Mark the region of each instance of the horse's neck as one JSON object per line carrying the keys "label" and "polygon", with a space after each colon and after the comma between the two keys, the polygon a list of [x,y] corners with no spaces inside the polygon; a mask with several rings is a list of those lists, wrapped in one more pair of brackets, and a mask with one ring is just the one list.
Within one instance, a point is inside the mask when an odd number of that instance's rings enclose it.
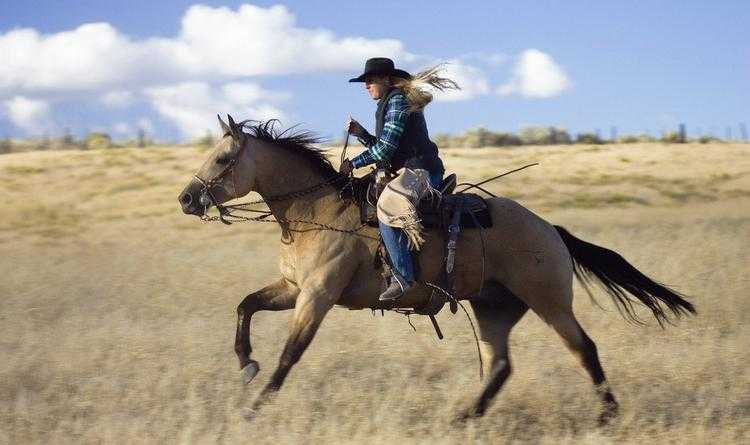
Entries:
{"label": "horse's neck", "polygon": [[288,150],[267,144],[263,144],[254,151],[256,172],[256,191],[265,199],[272,213],[279,220],[322,218],[326,214],[334,211],[335,204],[338,200],[334,187],[326,184],[322,189],[306,193],[301,196],[287,199],[273,200],[276,197],[299,191],[304,191],[316,186],[330,179],[324,177],[310,165],[310,161]]}

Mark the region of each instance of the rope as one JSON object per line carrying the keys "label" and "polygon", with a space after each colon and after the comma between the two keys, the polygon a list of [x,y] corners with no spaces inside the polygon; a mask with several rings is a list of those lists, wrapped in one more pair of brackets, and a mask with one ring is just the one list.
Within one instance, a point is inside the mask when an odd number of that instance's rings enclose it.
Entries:
{"label": "rope", "polygon": [[253,205],[262,204],[275,201],[279,201],[302,197],[317,191],[331,184],[348,179],[338,175],[335,175],[322,182],[305,189],[290,192],[283,194],[260,199],[252,201],[237,203],[223,207],[227,208],[245,210],[243,207]]}
{"label": "rope", "polygon": [[471,326],[475,341],[477,350],[479,365],[479,372],[480,382],[483,378],[483,362],[478,338],[474,324],[470,316],[462,303],[458,300],[451,294],[441,287],[429,282],[424,282],[425,285],[441,292],[448,298],[458,304],[461,308],[465,314]]}
{"label": "rope", "polygon": [[[208,216],[206,210],[201,218],[202,222],[211,222],[220,221],[226,224],[238,222],[249,222],[282,223],[290,224],[297,223],[312,225],[322,230],[327,230],[342,233],[350,234],[374,240],[378,240],[378,238],[358,233],[364,228],[367,227],[367,223],[362,223],[358,226],[352,229],[345,229],[327,224],[305,219],[294,219],[276,218],[270,210],[262,210],[247,208],[250,206],[260,204],[267,204],[268,202],[292,199],[301,197],[312,193],[338,181],[347,179],[351,182],[351,178],[344,178],[338,175],[335,175],[322,182],[304,189],[266,198],[222,206],[216,206],[220,213],[220,216]],[[252,217],[235,214],[237,212],[260,213],[260,216]],[[308,231],[288,228],[288,230],[299,233]],[[347,136],[345,146],[348,145],[348,134]]]}
{"label": "rope", "polygon": [[494,180],[495,180],[507,175],[527,168],[532,166],[539,165],[539,163],[532,163],[510,171],[504,173],[485,180],[480,182],[476,184],[470,183],[462,183],[457,186],[468,186],[454,193],[462,193],[473,188],[476,188],[484,192],[493,197],[497,196],[479,186]]}
{"label": "rope", "polygon": [[469,212],[472,218],[474,223],[479,231],[481,243],[482,253],[482,266],[480,286],[478,294],[479,298],[482,297],[485,280],[485,270],[486,254],[484,233],[484,229],[479,222],[476,216],[473,212]]}
{"label": "rope", "polygon": [[[379,238],[359,233],[364,228],[368,225],[363,223],[352,229],[346,229],[332,226],[327,224],[305,219],[295,219],[277,218],[269,211],[246,209],[233,209],[236,210],[260,213],[263,215],[251,217],[234,214],[230,211],[224,214],[224,219],[232,223],[237,222],[252,222],[275,223],[284,223],[289,224],[298,223],[311,225],[323,230],[327,230],[342,233],[350,234],[374,240],[378,240]],[[220,221],[222,217],[216,216],[203,216],[201,221],[208,222]],[[288,230],[293,232],[302,233],[308,230],[293,229],[289,228]],[[227,217],[234,218],[233,220],[228,220]],[[272,217],[275,219],[268,219]]]}

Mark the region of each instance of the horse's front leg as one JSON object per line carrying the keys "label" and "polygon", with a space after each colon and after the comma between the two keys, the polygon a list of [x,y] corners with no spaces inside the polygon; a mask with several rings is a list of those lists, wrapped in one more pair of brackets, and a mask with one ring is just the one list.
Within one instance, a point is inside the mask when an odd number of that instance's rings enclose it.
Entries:
{"label": "horse's front leg", "polygon": [[294,308],[296,299],[300,291],[294,284],[282,278],[277,281],[261,289],[246,296],[237,308],[238,319],[235,342],[235,348],[243,378],[244,383],[250,383],[260,369],[258,363],[250,358],[252,350],[250,342],[250,323],[252,315],[256,312],[264,310],[277,311],[290,309]]}
{"label": "horse's front leg", "polygon": [[330,296],[323,291],[307,291],[303,290],[297,300],[290,334],[280,358],[279,364],[270,381],[255,401],[252,407],[255,411],[268,400],[270,396],[279,390],[293,365],[297,363],[312,340],[325,315],[333,305],[333,301]]}

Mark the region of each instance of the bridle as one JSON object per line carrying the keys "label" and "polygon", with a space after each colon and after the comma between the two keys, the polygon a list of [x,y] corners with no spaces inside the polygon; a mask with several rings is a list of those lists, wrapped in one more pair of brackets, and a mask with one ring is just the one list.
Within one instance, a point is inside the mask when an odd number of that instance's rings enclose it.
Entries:
{"label": "bridle", "polygon": [[[201,219],[205,221],[209,220],[207,214],[208,208],[212,205],[216,207],[219,212],[219,218],[221,222],[228,225],[231,224],[224,216],[230,214],[226,207],[220,204],[212,192],[212,188],[216,187],[227,175],[231,175],[232,193],[230,200],[238,197],[237,195],[234,171],[237,159],[244,147],[246,139],[243,137],[240,147],[235,155],[228,161],[223,169],[215,176],[208,180],[202,179],[197,173],[193,176],[203,187],[200,194],[199,203],[204,207]],[[229,134],[224,134],[225,137]]]}
{"label": "bridle", "polygon": [[[309,194],[341,181],[351,182],[353,178],[339,175],[334,175],[321,182],[306,188],[247,202],[225,205],[220,204],[212,191],[226,176],[231,175],[232,191],[230,200],[239,198],[236,187],[234,166],[236,166],[238,158],[248,141],[243,137],[236,154],[228,161],[223,169],[215,176],[208,180],[201,178],[198,174],[194,174],[194,178],[202,185],[199,202],[204,208],[200,217],[202,221],[209,222],[218,220],[225,224],[229,225],[235,222],[270,222],[303,223],[315,226],[321,229],[349,233],[355,233],[366,227],[365,223],[354,229],[343,229],[326,224],[302,219],[291,220],[287,219],[269,219],[273,214],[267,210],[256,210],[248,207],[258,204],[266,204],[270,202],[287,200],[302,197]],[[218,217],[207,215],[208,208],[213,205],[220,212]],[[234,214],[238,211],[256,213],[260,213],[260,216],[252,217]]]}

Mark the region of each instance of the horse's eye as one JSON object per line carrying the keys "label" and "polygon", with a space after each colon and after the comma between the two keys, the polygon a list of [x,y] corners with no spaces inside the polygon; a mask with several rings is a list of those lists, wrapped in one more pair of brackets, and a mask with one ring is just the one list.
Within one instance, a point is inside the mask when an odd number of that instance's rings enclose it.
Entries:
{"label": "horse's eye", "polygon": [[230,161],[230,157],[228,155],[224,154],[217,156],[216,162],[219,164],[226,164]]}

